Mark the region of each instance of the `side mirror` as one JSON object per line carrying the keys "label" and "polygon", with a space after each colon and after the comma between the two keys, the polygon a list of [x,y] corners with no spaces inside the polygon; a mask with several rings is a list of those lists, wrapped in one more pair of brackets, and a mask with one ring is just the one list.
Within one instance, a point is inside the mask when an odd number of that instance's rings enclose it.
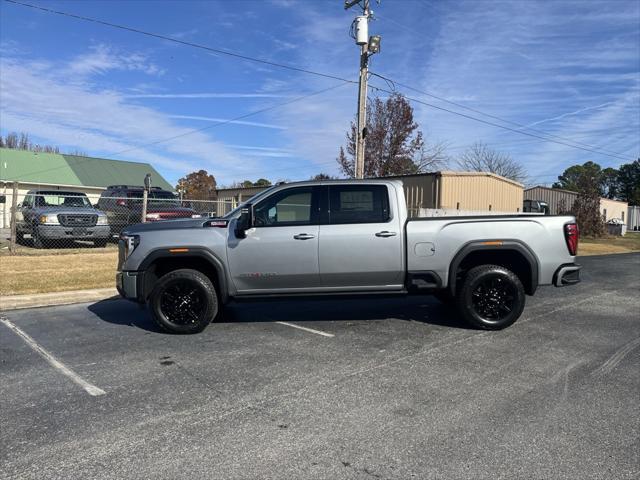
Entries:
{"label": "side mirror", "polygon": [[246,204],[241,210],[241,214],[237,220],[235,230],[235,236],[238,238],[246,238],[246,230],[252,228],[253,224],[253,204]]}

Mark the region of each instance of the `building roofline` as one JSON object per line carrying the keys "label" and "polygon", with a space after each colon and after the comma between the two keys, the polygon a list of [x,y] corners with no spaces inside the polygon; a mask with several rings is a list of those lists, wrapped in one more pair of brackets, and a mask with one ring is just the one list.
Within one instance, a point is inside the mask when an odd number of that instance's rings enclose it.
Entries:
{"label": "building roofline", "polygon": [[42,182],[28,181],[12,180],[0,179],[0,184],[4,184],[11,185],[14,183],[18,183],[19,189],[21,185],[32,185],[45,186],[49,187],[51,186],[55,187],[76,188],[81,188],[93,189],[106,190],[106,187],[95,186],[83,185],[63,184],[57,183],[48,183]]}
{"label": "building roofline", "polygon": [[14,148],[1,147],[0,150],[1,151],[19,152],[25,154],[31,154],[35,156],[42,155],[59,155],[65,157],[72,157],[82,159],[90,159],[101,160],[130,163],[134,164],[145,165],[153,167],[150,163],[130,160],[113,159],[101,157],[92,156],[84,155],[77,155],[64,153],[46,152],[34,152],[29,150],[13,149]]}
{"label": "building roofline", "polygon": [[549,187],[544,186],[540,185],[535,185],[537,186],[530,187],[525,189],[525,191],[531,190],[536,188],[540,188],[542,189],[555,191],[574,194],[576,195],[580,194],[577,192],[564,189]]}
{"label": "building roofline", "polygon": [[520,187],[524,188],[524,184],[497,174],[490,172],[459,171],[439,171],[438,174],[442,176],[483,176],[495,178]]}

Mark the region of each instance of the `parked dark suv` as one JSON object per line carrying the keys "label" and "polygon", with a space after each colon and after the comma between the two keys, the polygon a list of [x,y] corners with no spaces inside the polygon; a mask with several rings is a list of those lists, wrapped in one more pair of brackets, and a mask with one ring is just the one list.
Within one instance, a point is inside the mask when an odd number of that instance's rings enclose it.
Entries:
{"label": "parked dark suv", "polygon": [[35,248],[43,248],[68,241],[75,240],[91,240],[96,246],[105,247],[110,234],[110,230],[105,214],[92,206],[85,193],[53,190],[29,190],[18,208],[16,219],[16,232],[18,240],[22,241],[25,234],[31,234]]}
{"label": "parked dark suv", "polygon": [[[144,190],[143,186],[111,185],[103,192],[98,202],[98,208],[105,212],[113,235],[119,234],[126,226],[142,222],[142,206]],[[195,210],[183,206],[178,198],[171,192],[157,187],[153,187],[149,190],[146,221],[156,221],[180,218],[196,218],[200,216]]]}

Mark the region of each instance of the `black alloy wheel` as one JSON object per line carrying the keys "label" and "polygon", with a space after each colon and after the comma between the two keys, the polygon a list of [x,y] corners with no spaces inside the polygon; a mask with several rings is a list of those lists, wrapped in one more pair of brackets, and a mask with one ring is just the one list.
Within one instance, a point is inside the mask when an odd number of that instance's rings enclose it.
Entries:
{"label": "black alloy wheel", "polygon": [[469,270],[457,290],[457,305],[461,314],[468,323],[477,328],[496,330],[504,328],[514,323],[523,312],[525,304],[525,294],[523,285],[517,275],[507,268],[497,265],[480,265]]}
{"label": "black alloy wheel", "polygon": [[482,281],[478,283],[475,289],[472,293],[472,300],[474,309],[481,317],[490,322],[494,322],[502,320],[508,316],[513,310],[517,293],[514,284],[506,280],[499,275],[492,275],[484,277]]}
{"label": "black alloy wheel", "polygon": [[197,323],[206,309],[205,300],[205,294],[197,283],[176,279],[167,286],[161,293],[160,304],[161,311],[168,321],[178,325],[187,325]]}
{"label": "black alloy wheel", "polygon": [[210,279],[199,271],[188,269],[180,269],[168,273],[159,279],[154,288],[149,299],[150,310],[155,321],[162,329],[174,333],[197,333],[201,331],[214,319],[218,312],[218,303],[216,291]]}

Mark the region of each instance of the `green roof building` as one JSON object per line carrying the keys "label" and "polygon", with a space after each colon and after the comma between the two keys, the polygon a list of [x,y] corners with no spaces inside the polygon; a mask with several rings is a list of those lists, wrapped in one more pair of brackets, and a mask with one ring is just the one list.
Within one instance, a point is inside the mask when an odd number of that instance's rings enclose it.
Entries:
{"label": "green roof building", "polygon": [[142,185],[146,174],[151,174],[153,186],[174,192],[173,187],[148,163],[133,162],[90,157],[0,148],[0,195],[5,195],[6,203],[0,205],[0,229],[8,226],[13,183],[18,181],[18,197],[17,202],[21,202],[27,191],[39,188],[85,192],[94,204],[103,190],[110,185]]}

